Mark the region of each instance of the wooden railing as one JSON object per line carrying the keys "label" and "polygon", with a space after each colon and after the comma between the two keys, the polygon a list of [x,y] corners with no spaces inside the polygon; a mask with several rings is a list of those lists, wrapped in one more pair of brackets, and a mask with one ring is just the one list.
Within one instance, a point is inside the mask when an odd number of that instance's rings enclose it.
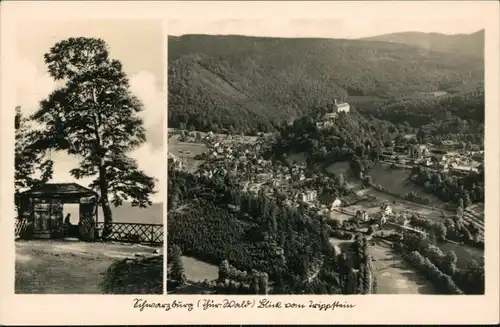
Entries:
{"label": "wooden railing", "polygon": [[[163,244],[164,238],[164,231],[163,224],[130,223],[112,222],[111,225],[111,229],[107,237],[108,240],[114,241],[136,243],[146,243],[154,245],[159,245]],[[97,226],[99,236],[101,236],[104,229],[104,222],[99,222]]]}
{"label": "wooden railing", "polygon": [[19,238],[22,232],[27,226],[27,219],[15,219],[15,237],[16,239]]}
{"label": "wooden railing", "polygon": [[[152,245],[162,245],[164,240],[164,231],[163,224],[128,223],[112,222],[111,225],[111,230],[107,238],[108,240],[113,241],[135,243],[146,243]],[[19,238],[23,231],[23,230],[27,228],[27,219],[15,219],[15,239]],[[101,236],[104,228],[104,222],[99,222],[97,226],[98,236]]]}

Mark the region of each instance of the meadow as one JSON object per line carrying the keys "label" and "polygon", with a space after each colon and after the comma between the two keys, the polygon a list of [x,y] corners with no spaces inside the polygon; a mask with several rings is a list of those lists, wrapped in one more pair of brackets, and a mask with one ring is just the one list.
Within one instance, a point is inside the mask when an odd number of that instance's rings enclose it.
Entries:
{"label": "meadow", "polygon": [[377,281],[377,294],[435,294],[435,291],[431,283],[422,276],[412,267],[407,263],[403,259],[399,254],[395,253],[388,242],[384,241],[376,241],[369,247],[373,262],[374,274]]}
{"label": "meadow", "polygon": [[423,188],[408,180],[411,172],[407,169],[399,168],[395,167],[391,167],[387,164],[377,162],[369,171],[368,173],[375,185],[381,185],[386,190],[403,196],[408,193],[413,192],[420,196],[424,196],[424,195],[430,199],[430,206],[434,205],[438,206],[443,205],[444,202],[439,199],[435,196],[431,194],[425,193]]}
{"label": "meadow", "polygon": [[206,145],[202,143],[198,143],[182,142],[178,140],[179,135],[174,135],[168,139],[168,151],[182,160],[183,164],[186,165],[187,170],[192,172],[196,170],[205,160],[199,160],[193,158],[196,156],[205,153],[208,149]]}
{"label": "meadow", "polygon": [[214,280],[218,278],[218,266],[204,262],[196,259],[192,257],[182,256],[182,260],[184,267],[186,275],[188,281],[195,282],[201,282],[206,279],[209,281]]}

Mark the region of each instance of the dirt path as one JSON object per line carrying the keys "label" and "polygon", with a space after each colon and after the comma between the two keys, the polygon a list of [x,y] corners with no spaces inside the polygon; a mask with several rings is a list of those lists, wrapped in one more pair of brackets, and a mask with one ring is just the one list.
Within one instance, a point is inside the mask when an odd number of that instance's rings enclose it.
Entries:
{"label": "dirt path", "polygon": [[130,245],[115,243],[89,243],[74,241],[33,240],[16,242],[16,270],[15,293],[56,294],[102,294],[99,285],[108,267],[117,260],[127,258],[134,258],[138,255],[145,256],[153,255],[155,251],[161,251],[161,249],[155,249],[139,245]]}
{"label": "dirt path", "polygon": [[388,243],[384,242],[377,242],[376,245],[370,245],[370,250],[373,260],[374,272],[377,279],[377,294],[436,294],[433,285],[411,267],[408,263],[404,262],[400,255],[394,252]]}

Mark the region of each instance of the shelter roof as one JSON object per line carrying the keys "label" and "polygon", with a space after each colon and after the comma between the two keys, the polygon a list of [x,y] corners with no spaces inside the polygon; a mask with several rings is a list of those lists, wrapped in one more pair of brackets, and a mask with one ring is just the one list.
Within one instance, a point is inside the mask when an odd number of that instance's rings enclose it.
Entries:
{"label": "shelter roof", "polygon": [[47,183],[39,186],[36,186],[26,191],[20,193],[19,195],[22,196],[37,197],[35,196],[54,197],[87,197],[94,196],[98,197],[98,194],[94,191],[88,188],[82,186],[76,183]]}

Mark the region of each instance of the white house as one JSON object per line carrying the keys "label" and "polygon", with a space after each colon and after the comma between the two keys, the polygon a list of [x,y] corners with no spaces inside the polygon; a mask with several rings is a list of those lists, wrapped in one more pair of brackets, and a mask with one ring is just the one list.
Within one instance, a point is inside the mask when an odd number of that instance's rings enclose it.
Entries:
{"label": "white house", "polygon": [[338,198],[337,198],[332,202],[331,206],[331,210],[333,210],[333,209],[341,206],[342,205],[342,201]]}
{"label": "white house", "polygon": [[306,202],[310,202],[316,200],[317,196],[317,191],[315,190],[310,190],[303,193],[302,194],[302,201]]}
{"label": "white house", "polygon": [[334,99],[333,108],[332,112],[338,113],[342,112],[346,112],[346,113],[350,111],[350,105],[346,102],[338,102],[337,99]]}
{"label": "white house", "polygon": [[382,213],[386,215],[391,215],[393,213],[392,209],[389,205],[385,204],[382,204],[381,207]]}
{"label": "white house", "polygon": [[169,164],[173,164],[174,169],[182,169],[182,161],[175,155],[169,152],[167,156],[167,160]]}
{"label": "white house", "polygon": [[346,102],[338,102],[335,98],[332,103],[327,106],[328,111],[323,117],[324,122],[322,123],[321,127],[317,124],[318,128],[323,128],[328,127],[328,121],[337,118],[337,117],[340,112],[344,112],[346,113],[350,111],[350,105]]}
{"label": "white house", "polygon": [[393,212],[392,208],[389,206],[387,206],[384,211],[385,214],[387,215],[391,215]]}

